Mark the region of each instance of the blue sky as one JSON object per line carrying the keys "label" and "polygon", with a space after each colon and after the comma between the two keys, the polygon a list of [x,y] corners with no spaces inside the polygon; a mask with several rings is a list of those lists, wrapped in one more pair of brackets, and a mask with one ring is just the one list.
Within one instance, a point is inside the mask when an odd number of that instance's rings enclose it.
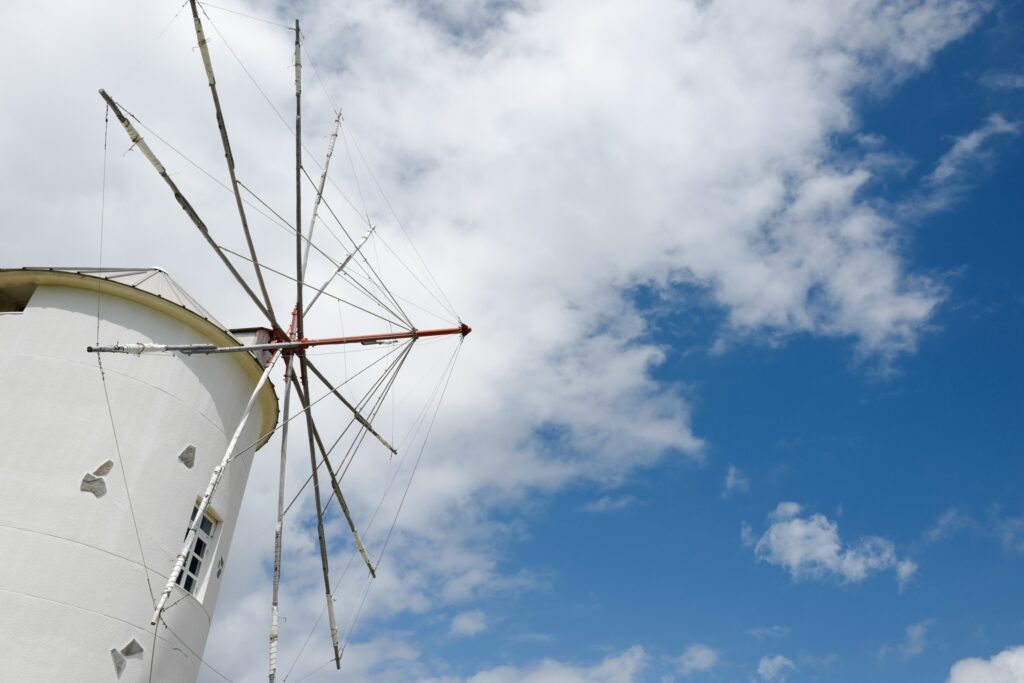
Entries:
{"label": "blue sky", "polygon": [[[581,485],[502,514],[517,527],[501,561],[537,576],[540,588],[480,602],[492,626],[471,640],[435,638],[431,651],[463,675],[493,666],[549,658],[587,664],[641,643],[652,662],[642,680],[685,679],[723,681],[755,679],[758,662],[765,655],[782,654],[795,665],[784,673],[790,681],[942,681],[956,660],[993,654],[1024,641],[1023,537],[1006,530],[1024,515],[1020,496],[1024,402],[1020,349],[1024,340],[1024,293],[1021,276],[1024,144],[1012,135],[977,163],[947,208],[910,220],[900,252],[915,271],[934,274],[948,290],[918,347],[881,372],[874,356],[859,357],[848,338],[828,339],[797,333],[771,342],[739,344],[720,354],[707,351],[719,331],[721,311],[695,288],[679,287],[667,308],[658,293],[638,291],[635,298],[655,316],[648,340],[666,348],[666,360],[653,371],[659,383],[682,385],[693,402],[693,428],[708,444],[706,461],[699,465],[675,459],[635,472],[621,485],[608,490]],[[852,133],[878,135],[905,163],[864,188],[864,202],[911,202],[954,137],[968,133],[993,112],[1018,121],[1024,104],[1024,88],[995,87],[1000,75],[1021,72],[1024,7],[1011,2],[989,12],[969,34],[940,52],[928,69],[887,92],[862,94],[854,98],[858,122]],[[767,516],[780,501],[796,501],[835,522],[846,544],[871,535],[884,536],[919,568],[902,588],[891,571],[848,582],[835,575],[799,579],[763,560],[741,542],[741,526],[749,523],[757,536],[768,526]],[[714,667],[685,676],[676,658],[691,643],[704,643],[719,654]],[[435,620],[409,619],[407,627],[423,634],[437,630]],[[738,467],[744,486],[725,492],[728,466]],[[612,510],[587,511],[594,501],[606,501]]]}
{"label": "blue sky", "polygon": [[[356,0],[301,4],[308,56],[304,130],[311,150],[323,147],[334,99],[345,109],[345,125],[458,312],[473,326],[421,467],[339,673],[321,667],[330,648],[325,628],[318,630],[290,680],[573,683],[1024,681],[1024,510],[1022,482],[1024,300],[1021,171],[1024,160],[1024,3],[963,0],[587,1]],[[34,228],[5,231],[4,265],[159,264],[229,327],[258,321],[138,156],[111,130],[103,252],[97,240],[103,110],[94,91],[101,86],[217,178],[223,163],[189,18],[175,1],[104,14],[69,3],[49,39],[62,50],[37,50],[20,31],[0,42],[9,64],[33,50],[32,70],[6,70],[0,84],[22,95],[0,107],[3,157],[0,196],[9,224]],[[224,1],[224,6],[270,23],[208,7],[213,57],[240,175],[274,207],[291,206],[291,139],[249,76],[280,111],[290,111],[291,35],[273,22],[291,23],[295,9],[268,2]],[[200,680],[264,681],[278,444],[274,440],[254,465]],[[308,497],[288,520],[281,659],[291,662],[323,605]],[[231,198],[161,143],[153,147],[224,243],[240,248]],[[401,232],[365,171],[339,163],[336,181],[365,200],[382,237],[397,243]],[[369,519],[383,474],[370,458],[357,467],[349,494],[357,520]],[[267,264],[288,270],[291,254],[274,226],[253,217],[253,229]],[[353,549],[338,517],[330,516],[332,567],[343,567]],[[309,320],[315,335],[352,333],[328,306]],[[356,612],[362,579],[337,592],[342,623]],[[20,5],[8,26],[48,23],[42,9]],[[292,285],[271,280],[277,310],[289,310]],[[408,295],[417,284],[393,268],[394,290]],[[417,356],[427,367],[447,358],[446,346]],[[372,554],[382,547],[381,531],[363,529]],[[288,480],[305,478],[302,458],[292,458]],[[398,423],[410,416],[400,404],[388,414]]]}

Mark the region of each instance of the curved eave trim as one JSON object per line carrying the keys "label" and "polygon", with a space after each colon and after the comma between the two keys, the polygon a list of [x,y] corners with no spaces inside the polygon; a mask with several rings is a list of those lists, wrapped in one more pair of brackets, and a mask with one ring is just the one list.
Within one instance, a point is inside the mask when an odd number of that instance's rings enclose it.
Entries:
{"label": "curved eave trim", "polygon": [[[0,286],[16,286],[29,284],[70,287],[111,295],[146,306],[166,316],[188,325],[218,346],[241,346],[240,342],[224,328],[180,304],[153,293],[122,283],[91,275],[59,270],[25,269],[0,269]],[[268,381],[260,396],[261,412],[263,419],[260,429],[261,439],[255,449],[262,448],[276,427],[279,419],[279,402],[273,383]],[[229,354],[243,369],[255,385],[262,375],[264,368],[251,353]]]}

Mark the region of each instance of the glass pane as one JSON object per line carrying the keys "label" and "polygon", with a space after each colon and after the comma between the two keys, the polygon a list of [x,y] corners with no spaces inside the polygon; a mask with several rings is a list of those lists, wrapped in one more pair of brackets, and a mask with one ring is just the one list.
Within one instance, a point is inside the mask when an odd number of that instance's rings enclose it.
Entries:
{"label": "glass pane", "polygon": [[184,589],[190,593],[192,592],[194,584],[194,580],[191,576],[185,577]]}
{"label": "glass pane", "polygon": [[179,573],[176,582],[180,586],[184,577],[183,573]]}
{"label": "glass pane", "polygon": [[193,556],[190,562],[188,571],[193,574],[198,575],[200,565],[200,561],[198,557]]}
{"label": "glass pane", "polygon": [[212,534],[212,523],[210,519],[204,516],[200,523],[200,529],[208,535]]}
{"label": "glass pane", "polygon": [[201,558],[204,556],[207,545],[202,539],[197,538],[196,540],[194,553]]}
{"label": "glass pane", "polygon": [[190,520],[194,520],[195,517],[198,510],[198,508],[194,507],[191,513]]}

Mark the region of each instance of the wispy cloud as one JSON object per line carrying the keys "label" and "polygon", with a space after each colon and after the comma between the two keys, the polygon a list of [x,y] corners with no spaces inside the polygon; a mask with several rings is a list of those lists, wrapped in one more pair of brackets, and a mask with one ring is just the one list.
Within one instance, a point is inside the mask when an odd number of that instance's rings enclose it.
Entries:
{"label": "wispy cloud", "polygon": [[883,646],[878,653],[880,658],[895,654],[904,659],[909,659],[919,656],[928,646],[927,632],[934,619],[926,619],[906,627],[904,640],[901,644]]}
{"label": "wispy cloud", "polygon": [[722,497],[728,497],[737,493],[741,493],[749,491],[750,485],[749,478],[740,470],[734,465],[730,464],[727,469],[723,486]]}
{"label": "wispy cloud", "polygon": [[781,681],[785,680],[787,672],[796,669],[795,664],[785,656],[779,655],[765,656],[760,659],[758,665],[757,672],[763,681]]}
{"label": "wispy cloud", "polygon": [[636,497],[629,495],[621,496],[605,496],[588,502],[581,505],[578,509],[583,512],[596,514],[612,512],[624,509],[632,505],[636,502]]}
{"label": "wispy cloud", "polygon": [[1024,517],[1008,517],[1000,519],[996,522],[995,529],[1002,543],[1003,547],[1007,550],[1018,552],[1024,552]]}
{"label": "wispy cloud", "polygon": [[923,536],[924,543],[934,543],[974,524],[973,520],[969,515],[958,508],[950,508],[942,513],[934,526],[926,531]]}
{"label": "wispy cloud", "polygon": [[979,127],[955,139],[949,150],[940,157],[932,171],[924,180],[924,186],[920,195],[909,200],[904,208],[910,214],[927,214],[945,209],[959,200],[966,191],[976,182],[977,176],[993,160],[992,142],[999,137],[1016,136],[1019,132],[1019,124],[1008,120],[997,112],[988,116]]}
{"label": "wispy cloud", "polygon": [[766,639],[772,639],[788,637],[792,629],[788,626],[773,625],[753,628],[746,631],[747,634],[759,640]]}
{"label": "wispy cloud", "polygon": [[929,181],[934,185],[948,184],[958,176],[966,172],[968,165],[977,161],[984,156],[985,150],[984,146],[991,138],[1002,135],[1014,135],[1018,133],[1019,127],[1017,123],[1012,123],[999,114],[992,114],[986,120],[982,126],[956,139],[951,149],[940,158],[934,170],[929,177]]}
{"label": "wispy cloud", "polygon": [[1016,72],[994,72],[986,74],[981,78],[981,82],[988,87],[996,89],[1007,89],[1011,90],[1020,89],[1024,89],[1024,73]]}
{"label": "wispy cloud", "polygon": [[[872,574],[886,570],[894,570],[902,587],[913,575],[918,567],[912,560],[898,557],[893,543],[881,537],[871,536],[863,538],[853,545],[845,545],[840,538],[837,524],[819,513],[801,516],[802,508],[798,503],[782,502],[769,516],[770,526],[754,544],[754,554],[760,560],[786,568],[794,579],[834,577],[845,583],[861,582]],[[747,537],[752,541],[752,530]]]}

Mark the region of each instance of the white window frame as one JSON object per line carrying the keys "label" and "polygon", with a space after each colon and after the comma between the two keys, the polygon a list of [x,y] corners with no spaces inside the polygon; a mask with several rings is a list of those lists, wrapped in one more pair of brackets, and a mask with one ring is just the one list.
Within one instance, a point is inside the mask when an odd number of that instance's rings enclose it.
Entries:
{"label": "white window frame", "polygon": [[[208,507],[203,519],[197,529],[183,567],[177,579],[177,584],[185,591],[198,599],[204,578],[209,574],[208,567],[213,561],[217,532],[220,525],[220,520],[212,510]],[[190,521],[194,520],[195,515],[198,510],[198,503],[195,504]]]}

